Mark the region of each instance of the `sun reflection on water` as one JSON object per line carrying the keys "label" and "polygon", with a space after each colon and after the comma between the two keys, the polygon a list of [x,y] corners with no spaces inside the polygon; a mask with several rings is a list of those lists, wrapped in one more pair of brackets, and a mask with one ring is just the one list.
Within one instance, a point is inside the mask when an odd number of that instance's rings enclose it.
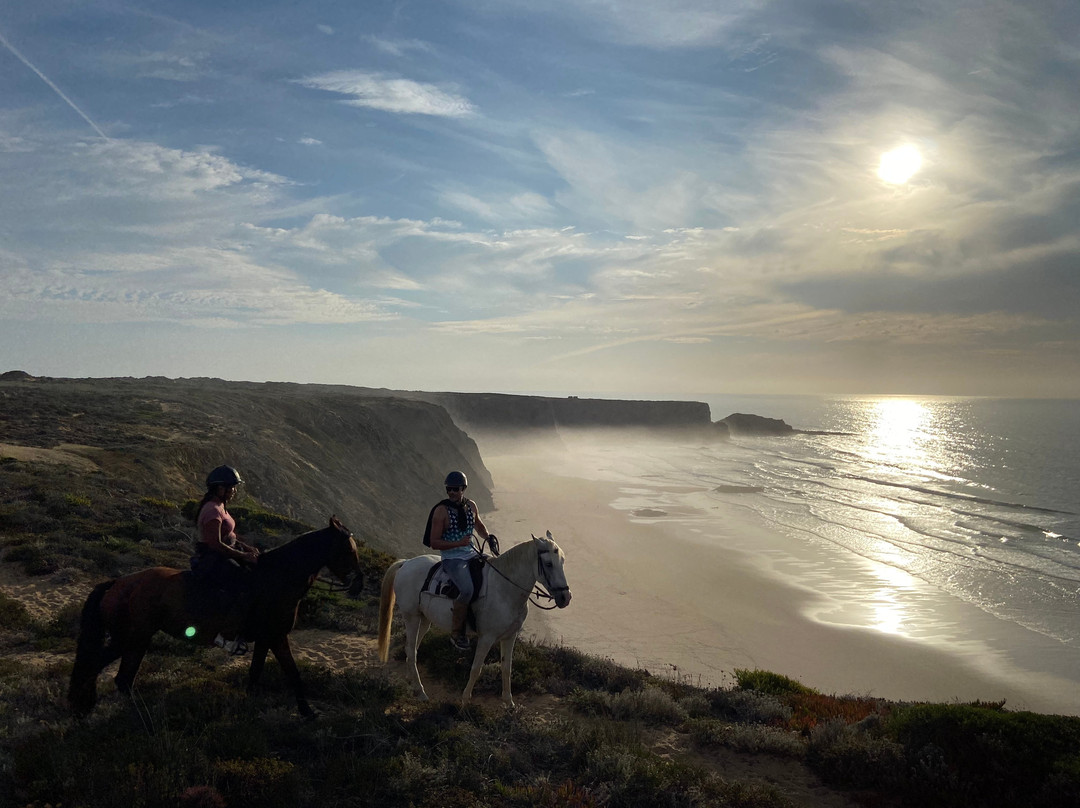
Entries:
{"label": "sun reflection on water", "polygon": [[871,619],[871,628],[881,632],[905,637],[911,617],[903,595],[913,589],[915,581],[911,575],[903,570],[884,564],[875,566],[874,573],[880,581],[881,586],[870,594],[869,600],[873,613]]}
{"label": "sun reflection on water", "polygon": [[907,464],[926,464],[930,458],[926,449],[927,431],[931,417],[930,409],[921,400],[905,398],[887,398],[876,401],[873,416],[875,420],[870,433],[872,448],[879,458],[891,461],[901,461]]}

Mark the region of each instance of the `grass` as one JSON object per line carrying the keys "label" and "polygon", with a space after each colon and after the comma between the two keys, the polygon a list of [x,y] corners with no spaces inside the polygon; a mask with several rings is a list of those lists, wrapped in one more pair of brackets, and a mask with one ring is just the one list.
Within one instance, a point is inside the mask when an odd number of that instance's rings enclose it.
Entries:
{"label": "grass", "polygon": [[[305,682],[323,716],[313,723],[296,720],[277,666],[268,666],[264,687],[252,698],[243,694],[244,669],[214,665],[208,651],[162,637],[144,663],[134,707],[113,696],[85,721],[71,721],[62,702],[69,662],[33,672],[15,659],[0,660],[0,768],[8,782],[0,785],[0,802],[7,805],[156,806],[174,805],[345,806],[576,806],[709,805],[760,808],[793,804],[773,787],[726,777],[686,756],[658,755],[649,742],[656,733],[673,732],[699,751],[721,747],[739,754],[766,755],[808,766],[834,788],[898,806],[1028,805],[1044,808],[1073,805],[1080,790],[1080,719],[1008,712],[999,705],[905,705],[823,695],[765,671],[741,678],[744,683],[768,683],[763,689],[705,689],[627,669],[564,647],[519,643],[513,683],[518,696],[548,694],[566,707],[550,716],[528,709],[507,712],[498,707],[419,704],[380,670],[337,671],[305,664]],[[440,635],[419,649],[426,677],[440,679],[454,689],[463,686],[467,668]],[[337,621],[348,622],[357,607],[335,593],[315,599]],[[59,617],[47,626],[23,628],[41,642],[51,633],[74,635],[69,621]],[[496,662],[489,662],[476,692],[496,694],[501,686]]]}

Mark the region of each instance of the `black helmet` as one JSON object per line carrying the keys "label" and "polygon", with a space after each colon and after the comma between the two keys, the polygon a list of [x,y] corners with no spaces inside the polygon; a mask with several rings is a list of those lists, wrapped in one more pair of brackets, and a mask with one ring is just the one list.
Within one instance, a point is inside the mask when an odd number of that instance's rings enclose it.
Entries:
{"label": "black helmet", "polygon": [[455,486],[459,486],[463,488],[467,487],[468,484],[466,475],[459,471],[451,471],[446,477],[444,485],[448,487]]}
{"label": "black helmet", "polygon": [[226,465],[222,465],[212,470],[207,477],[206,482],[208,490],[218,485],[231,486],[239,485],[243,482],[238,472],[232,467]]}

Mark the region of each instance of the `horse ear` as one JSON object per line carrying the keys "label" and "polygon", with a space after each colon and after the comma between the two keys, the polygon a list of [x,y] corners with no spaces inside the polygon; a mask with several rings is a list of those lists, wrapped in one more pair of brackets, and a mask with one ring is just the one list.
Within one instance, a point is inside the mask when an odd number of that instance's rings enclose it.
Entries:
{"label": "horse ear", "polygon": [[547,532],[546,530],[546,538],[550,541],[554,541],[551,533],[549,529]]}
{"label": "horse ear", "polygon": [[531,537],[534,541],[538,541],[539,539],[540,538],[534,535],[536,534],[531,534],[530,532]]}

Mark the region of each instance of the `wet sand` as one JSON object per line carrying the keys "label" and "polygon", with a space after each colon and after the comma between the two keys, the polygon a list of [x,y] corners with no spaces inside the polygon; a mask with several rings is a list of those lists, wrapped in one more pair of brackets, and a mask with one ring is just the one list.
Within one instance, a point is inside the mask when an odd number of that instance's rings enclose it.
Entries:
{"label": "wet sand", "polygon": [[[887,620],[875,626],[861,606],[853,610],[831,602],[768,560],[784,557],[787,539],[753,522],[735,508],[710,515],[710,524],[718,526],[705,537],[677,518],[664,518],[646,501],[632,508],[633,492],[614,481],[574,476],[566,454],[555,445],[524,444],[482,436],[477,442],[495,481],[495,511],[484,517],[489,528],[501,537],[504,547],[549,529],[568,557],[567,574],[574,598],[568,609],[545,612],[533,608],[524,631],[537,639],[567,645],[662,675],[678,676],[699,685],[730,686],[734,669],[759,668],[785,674],[825,693],[864,695],[902,701],[1006,701],[1008,708],[1080,715],[1080,654],[935,591],[921,592],[918,608],[938,616],[943,625],[962,626],[966,642],[945,636],[911,639],[889,631]],[[836,574],[853,574],[852,586],[864,587],[863,572],[841,565]]]}

